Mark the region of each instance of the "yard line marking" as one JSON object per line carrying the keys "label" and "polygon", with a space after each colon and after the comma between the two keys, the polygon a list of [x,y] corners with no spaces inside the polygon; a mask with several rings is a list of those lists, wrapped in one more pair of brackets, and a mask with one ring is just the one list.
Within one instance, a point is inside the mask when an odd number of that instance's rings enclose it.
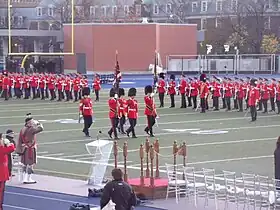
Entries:
{"label": "yard line marking", "polygon": [[[86,178],[84,177],[89,178],[89,177],[88,175],[80,174],[71,173],[63,172],[56,171],[50,170],[38,169],[34,169],[35,173],[36,171],[46,173],[60,174],[74,176],[81,177]],[[9,183],[6,184],[9,186]]]}
{"label": "yard line marking", "polygon": [[[78,157],[92,156],[92,154],[88,154],[87,153],[83,154],[71,155],[63,156],[63,158],[74,158],[75,156],[75,158]],[[86,152],[86,151],[85,150],[85,152]]]}
{"label": "yard line marking", "polygon": [[[17,206],[5,204],[3,204],[3,206],[15,209],[28,210],[37,210],[35,209],[28,208]],[[6,193],[6,192],[5,191],[5,193]]]}
{"label": "yard line marking", "polygon": [[[63,199],[54,198],[45,196],[32,195],[23,193],[20,193],[7,191],[5,193],[14,195],[29,197],[42,199],[46,200],[50,200],[63,202],[68,203],[78,203],[75,201]],[[88,203],[79,202],[81,204],[87,205]],[[89,204],[92,206],[97,206],[95,205]]]}
{"label": "yard line marking", "polygon": [[49,152],[47,151],[41,151],[43,152],[40,151],[36,153],[39,154],[47,154]]}
{"label": "yard line marking", "polygon": [[44,155],[45,157],[54,156],[63,156],[65,154],[63,153],[56,153],[52,154],[48,154]]}

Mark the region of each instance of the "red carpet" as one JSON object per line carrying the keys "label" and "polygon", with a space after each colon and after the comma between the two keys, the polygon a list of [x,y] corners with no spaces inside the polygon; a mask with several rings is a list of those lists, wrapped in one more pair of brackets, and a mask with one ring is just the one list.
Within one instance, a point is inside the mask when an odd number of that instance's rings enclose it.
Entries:
{"label": "red carpet", "polygon": [[[157,187],[167,187],[168,183],[168,180],[167,179],[159,178],[157,179],[155,179],[154,182],[154,186]],[[136,186],[140,186],[140,178],[133,178],[135,179],[129,179],[128,182],[130,185]],[[150,178],[146,178],[145,177],[144,182],[145,187],[149,187],[150,185]]]}

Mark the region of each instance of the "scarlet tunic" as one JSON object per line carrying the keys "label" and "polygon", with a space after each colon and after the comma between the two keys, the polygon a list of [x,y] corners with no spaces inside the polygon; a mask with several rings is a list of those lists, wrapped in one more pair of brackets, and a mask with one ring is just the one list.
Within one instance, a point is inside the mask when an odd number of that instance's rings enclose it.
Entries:
{"label": "scarlet tunic", "polygon": [[276,85],[273,83],[268,87],[270,98],[275,98],[276,89]]}
{"label": "scarlet tunic", "polygon": [[260,97],[259,92],[259,90],[258,89],[254,87],[253,89],[252,87],[249,91],[249,93],[248,97],[249,95],[248,104],[250,106],[255,106]]}
{"label": "scarlet tunic", "polygon": [[200,98],[206,98],[207,94],[208,96],[208,91],[209,91],[206,83],[202,83],[201,85],[200,94]]}
{"label": "scarlet tunic", "polygon": [[261,89],[262,93],[262,94],[261,98],[265,100],[268,100],[269,98],[269,92],[267,84],[264,84]]}
{"label": "scarlet tunic", "polygon": [[84,116],[92,116],[93,113],[92,104],[93,106],[92,101],[90,98],[83,98],[83,100],[82,98],[80,102],[80,106],[79,108],[83,115]]}
{"label": "scarlet tunic", "polygon": [[199,87],[199,86],[197,82],[192,82],[191,85],[191,96],[193,97],[198,96],[198,95],[199,89],[198,91]]}
{"label": "scarlet tunic", "polygon": [[176,89],[175,91],[176,85],[175,81],[170,81],[169,83],[168,94],[171,95],[176,94]]}
{"label": "scarlet tunic", "polygon": [[145,96],[144,99],[145,105],[145,109],[144,114],[148,116],[156,116],[156,111],[154,101],[152,97],[150,96]]}
{"label": "scarlet tunic", "polygon": [[0,146],[0,172],[1,170],[0,177],[0,181],[5,181],[9,180],[9,176],[8,163],[8,158],[7,154],[12,153],[15,149],[15,147],[12,143],[11,145],[7,147],[5,146]]}
{"label": "scarlet tunic", "polygon": [[276,89],[277,94],[276,95],[276,100],[279,101],[280,101],[280,85],[278,85]]}
{"label": "scarlet tunic", "polygon": [[55,79],[51,77],[49,78],[48,87],[49,90],[54,90],[55,88]]}
{"label": "scarlet tunic", "polygon": [[128,118],[131,119],[137,119],[138,117],[138,104],[137,100],[131,98],[127,100],[127,108]]}
{"label": "scarlet tunic", "polygon": [[239,99],[243,99],[245,96],[244,88],[245,90],[245,88],[243,84],[239,84],[238,89],[238,94],[237,98]]}
{"label": "scarlet tunic", "polygon": [[216,97],[220,97],[221,95],[221,90],[220,92],[221,86],[221,85],[215,82],[213,85],[213,96]]}
{"label": "scarlet tunic", "polygon": [[93,86],[94,90],[100,90],[101,88],[100,82],[101,84],[101,82],[99,78],[96,78],[94,81]]}
{"label": "scarlet tunic", "polygon": [[228,83],[227,85],[226,83],[225,90],[225,97],[232,97],[232,84]]}
{"label": "scarlet tunic", "polygon": [[127,102],[124,98],[120,98],[118,99],[119,107],[118,112],[118,116],[121,117],[126,115],[126,110]]}
{"label": "scarlet tunic", "polygon": [[74,78],[73,85],[73,90],[75,91],[79,91],[80,87],[80,80],[81,79],[77,78],[75,80]]}
{"label": "scarlet tunic", "polygon": [[161,93],[165,93],[165,81],[162,79],[161,79],[158,84],[158,92]]}
{"label": "scarlet tunic", "polygon": [[6,90],[9,89],[10,81],[11,80],[7,77],[4,77],[3,80],[3,84],[2,88]]}
{"label": "scarlet tunic", "polygon": [[119,107],[118,100],[114,98],[110,98],[108,101],[109,109],[109,117],[110,119],[117,118],[118,116],[118,109]]}
{"label": "scarlet tunic", "polygon": [[182,79],[179,87],[180,91],[181,94],[185,94],[186,92],[187,83],[183,78],[183,81]]}

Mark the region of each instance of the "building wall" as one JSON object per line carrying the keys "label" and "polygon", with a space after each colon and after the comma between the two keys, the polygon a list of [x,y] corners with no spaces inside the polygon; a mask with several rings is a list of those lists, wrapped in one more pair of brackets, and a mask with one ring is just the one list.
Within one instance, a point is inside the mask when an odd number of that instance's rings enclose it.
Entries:
{"label": "building wall", "polygon": [[[160,53],[162,62],[164,67],[166,66],[166,56],[171,54],[174,55],[197,55],[196,42],[197,29],[196,25],[186,25],[158,24],[155,23],[151,24],[75,24],[75,53],[85,53],[87,57],[87,70],[90,71],[104,72],[113,71],[115,64],[115,51],[118,50],[118,59],[120,67],[123,71],[142,71],[147,70],[149,65],[154,63],[154,53],[156,49]],[[65,52],[69,52],[71,43],[71,25],[64,25],[64,46]],[[76,55],[72,56],[65,56],[65,69],[73,70],[76,69]]]}

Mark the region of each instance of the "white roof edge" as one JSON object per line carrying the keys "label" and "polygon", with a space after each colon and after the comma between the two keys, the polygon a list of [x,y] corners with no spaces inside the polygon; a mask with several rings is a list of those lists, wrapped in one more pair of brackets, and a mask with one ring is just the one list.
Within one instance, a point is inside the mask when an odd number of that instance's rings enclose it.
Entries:
{"label": "white roof edge", "polygon": [[[77,23],[73,24],[76,26],[80,26],[97,25],[167,25],[184,26],[197,26],[197,24],[184,24],[168,23]],[[70,23],[65,23],[67,24],[62,24],[65,25],[73,25]]]}

